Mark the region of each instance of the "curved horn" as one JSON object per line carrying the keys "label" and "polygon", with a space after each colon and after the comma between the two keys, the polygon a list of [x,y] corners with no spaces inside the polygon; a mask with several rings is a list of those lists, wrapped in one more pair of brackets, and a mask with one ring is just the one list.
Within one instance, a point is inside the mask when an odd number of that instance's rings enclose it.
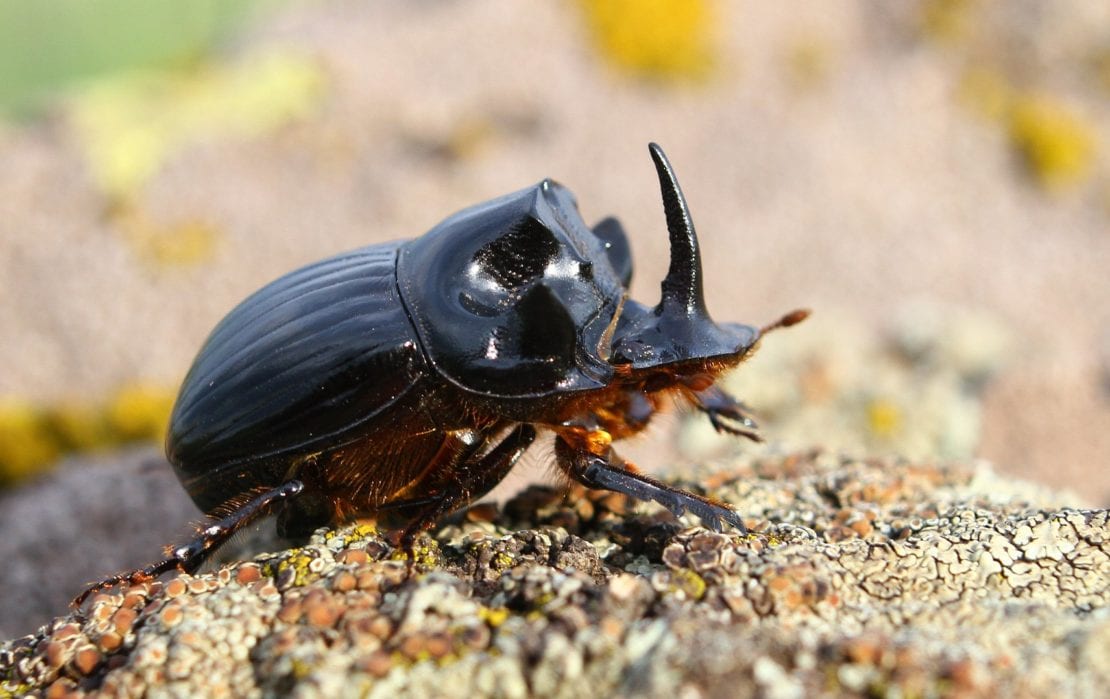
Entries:
{"label": "curved horn", "polygon": [[655,143],[649,143],[649,150],[658,174],[669,236],[670,246],[670,263],[668,273],[662,283],[662,298],[656,310],[658,314],[680,314],[684,316],[707,315],[702,288],[702,272],[698,242],[694,226],[686,201],[678,183],[675,173],[661,147]]}

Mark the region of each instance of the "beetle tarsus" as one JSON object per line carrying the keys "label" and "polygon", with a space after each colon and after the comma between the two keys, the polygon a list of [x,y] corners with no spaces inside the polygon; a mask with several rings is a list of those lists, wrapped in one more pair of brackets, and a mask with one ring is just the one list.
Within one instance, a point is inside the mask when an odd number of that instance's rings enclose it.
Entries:
{"label": "beetle tarsus", "polygon": [[727,504],[677,488],[650,476],[622,468],[619,464],[620,460],[611,449],[605,458],[571,446],[560,437],[556,441],[556,459],[561,468],[572,478],[589,488],[609,490],[627,495],[636,499],[653,501],[661,505],[678,517],[688,512],[698,517],[708,529],[720,532],[726,523],[743,533],[747,530],[740,516]]}

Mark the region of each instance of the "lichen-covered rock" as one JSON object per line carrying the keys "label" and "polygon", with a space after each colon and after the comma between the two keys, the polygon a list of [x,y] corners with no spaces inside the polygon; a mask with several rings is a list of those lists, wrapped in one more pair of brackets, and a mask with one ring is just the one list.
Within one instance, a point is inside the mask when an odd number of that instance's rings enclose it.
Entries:
{"label": "lichen-covered rock", "polygon": [[35,634],[0,644],[0,694],[212,696],[744,696],[874,695],[893,696],[1096,695],[1110,683],[1110,529],[1107,511],[1065,508],[1048,493],[1006,485],[984,468],[849,460],[814,452],[741,463],[701,476],[705,489],[746,512],[751,533],[714,533],[612,494],[530,488],[500,510],[479,505],[422,540],[411,565],[370,525],[318,532],[307,545],[192,575],[95,596],[85,610],[58,619]]}

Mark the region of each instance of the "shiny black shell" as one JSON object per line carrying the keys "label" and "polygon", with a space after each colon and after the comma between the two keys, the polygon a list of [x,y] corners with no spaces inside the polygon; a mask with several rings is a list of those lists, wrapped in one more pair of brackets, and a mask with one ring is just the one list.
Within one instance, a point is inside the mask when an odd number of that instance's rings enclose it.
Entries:
{"label": "shiny black shell", "polygon": [[473,400],[509,419],[527,419],[531,399],[604,387],[613,373],[606,352],[631,269],[624,233],[605,222],[592,232],[580,218],[572,195],[559,184],[546,179],[535,186],[459,212],[416,240],[369,246],[306,266],[265,286],[230,312],[211,333],[184,381],[172,414],[166,448],[179,479],[201,509],[208,512],[253,489],[273,487],[289,478],[298,461],[330,452],[393,427],[420,432],[467,428],[467,401]]}

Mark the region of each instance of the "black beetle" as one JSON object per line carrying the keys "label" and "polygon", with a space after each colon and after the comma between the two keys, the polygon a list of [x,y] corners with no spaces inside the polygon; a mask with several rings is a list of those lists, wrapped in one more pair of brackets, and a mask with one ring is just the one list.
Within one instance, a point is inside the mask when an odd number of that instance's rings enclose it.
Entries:
{"label": "black beetle", "polygon": [[717,430],[759,439],[743,405],[713,385],[719,376],[751,354],[763,333],[801,321],[808,312],[796,311],[764,329],[713,322],[704,304],[698,242],[686,202],[662,149],[648,146],[659,177],[672,254],[659,305],[650,308],[626,297],[633,266],[622,225],[610,217],[591,229],[581,220],[573,194],[552,179],[454,214],[419,239],[369,246],[304,267],[272,282],[242,302],[211,333],[185,379],[172,414],[166,447],[177,476],[197,505],[213,519],[190,543],[172,550],[167,560],[99,582],[80,596],[119,583],[141,583],[172,569],[194,572],[214,549],[261,513],[277,512],[279,532],[291,537],[355,517],[390,514],[407,522],[400,541],[410,556],[415,534],[496,486],[542,431],[553,433],[555,462],[566,475],[582,484],[659,502],[677,515],[689,510],[715,531],[725,523],[743,531],[742,519],[727,504],[676,488],[638,472],[614,453],[610,442],[640,432],[669,397],[677,397],[706,413]]}

